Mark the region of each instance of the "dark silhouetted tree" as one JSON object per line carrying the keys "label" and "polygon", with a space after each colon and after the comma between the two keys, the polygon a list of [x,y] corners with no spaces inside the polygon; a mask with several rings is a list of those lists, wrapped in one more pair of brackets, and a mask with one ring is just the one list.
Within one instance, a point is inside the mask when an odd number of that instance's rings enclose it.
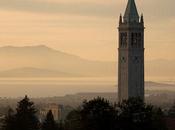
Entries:
{"label": "dark silhouetted tree", "polygon": [[95,99],[87,102],[87,101],[84,102],[82,106],[81,114],[81,118],[83,126],[83,130],[113,130],[117,124],[117,119],[116,121],[117,115],[117,113],[113,105],[109,103],[110,102],[102,98],[99,97]]}
{"label": "dark silhouetted tree", "polygon": [[79,108],[75,110],[72,110],[66,117],[64,125],[65,130],[82,130],[81,117],[80,113],[80,109]]}
{"label": "dark silhouetted tree", "polygon": [[69,113],[69,115],[67,116],[65,124],[66,130],[113,130],[117,126],[117,122],[116,117],[117,119],[117,113],[114,106],[111,104],[106,100],[102,98],[96,98],[96,99],[89,101],[84,101],[81,107],[80,108]]}
{"label": "dark silhouetted tree", "polygon": [[58,130],[64,130],[64,124],[62,120],[60,120],[60,122],[58,124]]}
{"label": "dark silhouetted tree", "polygon": [[125,100],[122,102],[118,104],[119,112],[120,113],[119,116],[120,128],[123,130],[166,130],[165,124],[163,121],[163,114],[160,108],[155,108],[151,105],[146,105],[143,100],[142,100],[138,98],[130,98],[129,100]]}
{"label": "dark silhouetted tree", "polygon": [[166,130],[166,127],[162,110],[159,108],[154,107],[151,105],[146,105],[143,100],[142,100],[138,98],[131,98],[120,103],[116,105],[111,104],[106,100],[102,98],[97,98],[90,101],[85,101],[80,108],[74,110],[70,112],[66,118],[65,123],[65,130]]}
{"label": "dark silhouetted tree", "polygon": [[9,109],[6,116],[5,115],[5,119],[2,121],[3,123],[2,129],[5,130],[14,130],[16,126],[15,125],[15,114],[12,108],[9,108]]}
{"label": "dark silhouetted tree", "polygon": [[42,125],[42,130],[58,130],[58,125],[55,121],[51,110],[47,113],[46,118]]}
{"label": "dark silhouetted tree", "polygon": [[168,115],[170,117],[175,117],[175,101],[174,103],[170,109],[169,108]]}
{"label": "dark silhouetted tree", "polygon": [[22,99],[19,103],[18,101],[17,110],[16,108],[17,114],[16,112],[15,118],[16,130],[38,130],[39,128],[39,122],[36,115],[37,110],[36,109],[33,102],[32,103],[26,95],[24,99]]}

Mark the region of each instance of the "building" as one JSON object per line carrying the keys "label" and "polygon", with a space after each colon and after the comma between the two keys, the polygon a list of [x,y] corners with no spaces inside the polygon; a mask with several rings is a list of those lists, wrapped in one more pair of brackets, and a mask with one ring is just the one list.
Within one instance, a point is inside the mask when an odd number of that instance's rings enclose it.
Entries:
{"label": "building", "polygon": [[62,106],[61,105],[53,104],[49,104],[43,108],[42,107],[39,111],[39,118],[41,122],[46,118],[47,113],[51,110],[55,121],[59,121],[62,117],[61,113],[62,115]]}
{"label": "building", "polygon": [[119,101],[121,101],[127,99],[131,97],[139,97],[143,99],[144,99],[144,22],[143,15],[139,16],[136,5],[134,0],[128,0],[128,2],[125,13],[123,17],[120,15],[118,31],[119,29],[119,47],[118,52],[119,50],[118,64],[119,62],[118,71],[118,89]]}

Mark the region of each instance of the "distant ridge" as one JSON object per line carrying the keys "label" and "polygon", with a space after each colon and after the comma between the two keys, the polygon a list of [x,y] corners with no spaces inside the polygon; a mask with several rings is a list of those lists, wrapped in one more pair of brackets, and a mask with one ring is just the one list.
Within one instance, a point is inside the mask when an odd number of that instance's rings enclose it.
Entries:
{"label": "distant ridge", "polygon": [[[64,76],[89,76],[113,76],[114,74],[115,66],[114,62],[109,62],[93,61],[84,59],[78,56],[67,53],[53,49],[43,45],[40,45],[36,46],[28,46],[20,47],[8,46],[0,47],[0,63],[4,63],[0,65],[0,75],[1,77],[5,76],[7,77],[12,76],[10,77],[16,76],[14,77],[22,76],[23,73],[26,77],[28,75],[36,77],[37,75],[40,76],[51,76],[59,76],[57,77]],[[39,71],[42,69],[43,72]],[[30,69],[33,68],[32,70]],[[3,71],[6,70],[8,71]]]}
{"label": "distant ridge", "polygon": [[39,53],[42,52],[50,52],[48,51],[52,52],[56,52],[59,53],[63,55],[73,56],[78,58],[79,57],[68,53],[56,50],[48,47],[49,46],[41,45],[37,45],[35,46],[24,46],[20,47],[14,46],[6,46],[0,47],[0,53],[2,53],[6,51],[10,53],[15,53],[13,52],[19,51],[19,53],[23,53],[24,52],[28,53],[31,52],[35,52],[35,51]]}
{"label": "distant ridge", "polygon": [[[84,59],[78,56],[53,49],[44,45],[38,45],[36,46],[22,46],[24,47],[8,46],[0,47],[0,77],[7,76],[5,77],[12,76],[18,76],[17,74],[23,75],[22,74],[22,70],[24,71],[24,75],[28,75],[36,77],[37,75],[39,76],[43,75],[44,76],[52,76],[59,76],[57,77],[64,76],[85,76],[89,77],[91,76],[100,77],[98,76],[107,77],[116,77],[117,73],[117,62],[100,61],[96,61]],[[175,80],[175,60],[171,60],[160,59],[156,60],[146,61],[145,66],[146,73],[146,77],[169,77],[173,79],[174,78]],[[30,75],[28,70],[26,70],[26,68],[32,68],[34,69],[30,71]],[[39,74],[35,73],[38,71],[42,72],[40,70],[44,71],[43,72]]]}
{"label": "distant ridge", "polygon": [[14,69],[3,71],[0,72],[0,77],[24,77],[22,78],[27,77],[73,77],[71,76],[76,77],[74,76],[78,77],[81,75],[70,74],[66,73],[53,70],[49,70],[43,69],[26,67],[27,68],[20,68]]}

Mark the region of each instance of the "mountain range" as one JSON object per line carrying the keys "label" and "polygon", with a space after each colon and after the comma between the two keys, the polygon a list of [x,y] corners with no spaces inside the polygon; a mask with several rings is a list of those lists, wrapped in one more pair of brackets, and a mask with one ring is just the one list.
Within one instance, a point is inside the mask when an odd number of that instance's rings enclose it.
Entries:
{"label": "mountain range", "polygon": [[109,62],[93,61],[84,59],[75,55],[70,54],[55,50],[43,45],[38,45],[40,46],[33,46],[17,47],[9,46],[1,47],[0,50],[0,77],[29,77],[42,76],[46,77],[55,76],[61,77],[68,76],[113,76],[114,74],[115,69],[116,66],[114,62]]}
{"label": "mountain range", "polygon": [[[84,59],[78,56],[60,51],[53,49],[43,45],[38,45],[40,46],[26,46],[22,47],[8,46],[0,47],[0,77],[65,77],[70,76],[68,77],[81,76],[104,76],[108,77],[111,76],[111,77],[116,75],[117,73],[117,61],[115,62],[111,61],[96,61]],[[175,77],[175,60],[168,60],[160,59],[158,60],[146,61],[145,65],[146,75],[157,77],[155,76],[164,77]]]}

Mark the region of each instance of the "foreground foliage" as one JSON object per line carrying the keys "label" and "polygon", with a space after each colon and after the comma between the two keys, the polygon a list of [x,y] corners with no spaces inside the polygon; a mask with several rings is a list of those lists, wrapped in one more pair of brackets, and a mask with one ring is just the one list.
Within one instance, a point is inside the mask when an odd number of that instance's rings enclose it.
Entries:
{"label": "foreground foliage", "polygon": [[64,121],[57,124],[54,120],[53,115],[51,111],[48,112],[46,118],[43,123],[39,122],[36,115],[37,110],[34,105],[27,96],[17,104],[17,108],[15,113],[12,109],[10,109],[4,121],[3,129],[6,130],[63,130],[166,130],[166,127],[163,113],[161,109],[153,106],[145,104],[141,99],[137,98],[131,98],[122,102],[117,104],[113,104],[103,98],[98,97],[90,101],[84,101],[81,106],[74,110],[69,113]]}
{"label": "foreground foliage", "polygon": [[7,130],[39,130],[39,123],[38,119],[36,115],[37,110],[36,109],[33,102],[32,103],[26,95],[24,99],[23,98],[20,102],[19,101],[16,109],[16,113],[15,114],[11,111],[13,110],[9,110],[9,112],[4,121],[4,129]]}
{"label": "foreground foliage", "polygon": [[47,113],[46,118],[42,125],[42,130],[58,130],[58,126],[54,119],[53,115],[51,110]]}
{"label": "foreground foliage", "polygon": [[163,114],[160,108],[153,107],[152,105],[146,105],[141,99],[137,98],[133,98],[129,99],[117,104],[111,104],[106,100],[102,98],[97,98],[88,102],[86,100],[81,107],[69,113],[65,122],[66,130],[119,130],[166,130],[166,126],[163,119]]}
{"label": "foreground foliage", "polygon": [[122,102],[117,105],[119,111],[118,118],[118,125],[121,130],[166,130],[165,124],[163,119],[164,119],[163,113],[160,108],[157,108],[151,105],[146,105],[141,99],[137,98],[131,98],[128,100],[126,100]]}

